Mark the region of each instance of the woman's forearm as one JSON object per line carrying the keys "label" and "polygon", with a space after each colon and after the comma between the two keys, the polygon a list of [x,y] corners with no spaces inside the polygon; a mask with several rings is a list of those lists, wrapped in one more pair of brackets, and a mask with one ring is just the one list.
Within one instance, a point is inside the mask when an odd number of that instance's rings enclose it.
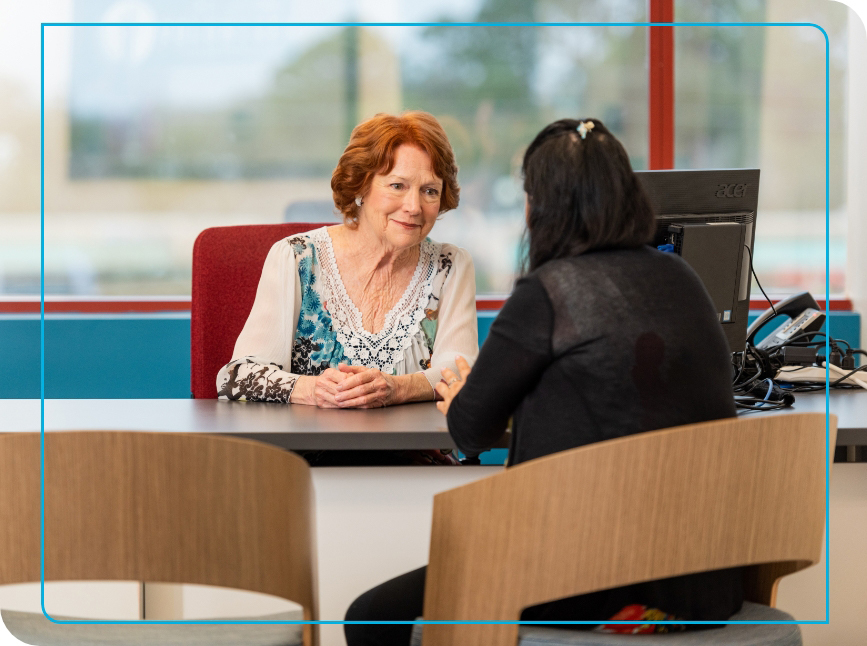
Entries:
{"label": "woman's forearm", "polygon": [[287,403],[290,399],[297,381],[297,375],[283,371],[281,366],[252,356],[248,356],[230,362],[219,371],[217,379],[218,398],[222,399]]}
{"label": "woman's forearm", "polygon": [[316,405],[314,394],[315,389],[316,377],[308,376],[298,376],[295,385],[291,395],[289,402],[295,404]]}
{"label": "woman's forearm", "polygon": [[395,400],[391,403],[396,404],[412,402],[429,401],[434,401],[435,394],[428,380],[422,372],[412,373],[412,374],[396,376],[393,378],[395,383]]}

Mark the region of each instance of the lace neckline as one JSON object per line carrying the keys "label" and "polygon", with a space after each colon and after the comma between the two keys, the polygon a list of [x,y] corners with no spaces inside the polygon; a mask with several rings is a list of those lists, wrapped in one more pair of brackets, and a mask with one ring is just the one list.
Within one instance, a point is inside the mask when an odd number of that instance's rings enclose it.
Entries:
{"label": "lace neckline", "polygon": [[[353,330],[372,338],[383,337],[383,333],[394,326],[396,318],[418,298],[417,288],[426,263],[425,245],[432,245],[426,237],[420,245],[418,261],[408,284],[401,296],[385,316],[383,324],[378,333],[369,332],[363,325],[363,315],[348,294],[337,262],[332,239],[328,231],[328,227],[322,227],[322,244],[319,250],[321,258],[320,263],[325,267],[329,277],[332,298],[340,301],[350,313],[350,318],[353,324]],[[428,260],[432,260],[432,254],[428,253]]]}
{"label": "lace neckline", "polygon": [[379,332],[371,333],[363,327],[361,312],[348,296],[338,268],[330,235],[325,227],[309,233],[317,250],[325,288],[329,294],[328,309],[335,324],[335,331],[347,357],[369,366],[374,365],[383,372],[391,373],[403,350],[410,346],[413,337],[418,333],[420,321],[426,317],[425,308],[431,295],[433,278],[436,273],[436,257],[441,246],[426,238],[420,243],[419,258],[415,270],[405,291],[385,317],[383,325]]}

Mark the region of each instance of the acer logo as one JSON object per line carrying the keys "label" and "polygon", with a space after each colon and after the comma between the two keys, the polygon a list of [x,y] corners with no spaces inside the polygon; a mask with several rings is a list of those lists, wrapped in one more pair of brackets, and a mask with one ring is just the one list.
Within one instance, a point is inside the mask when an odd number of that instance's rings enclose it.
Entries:
{"label": "acer logo", "polygon": [[747,184],[736,184],[719,184],[718,189],[715,194],[715,197],[720,198],[740,198],[745,196]]}

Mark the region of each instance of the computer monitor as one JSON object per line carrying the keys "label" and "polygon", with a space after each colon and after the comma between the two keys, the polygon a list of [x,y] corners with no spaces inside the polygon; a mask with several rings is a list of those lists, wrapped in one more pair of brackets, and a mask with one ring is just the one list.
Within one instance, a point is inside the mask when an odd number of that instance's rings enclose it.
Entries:
{"label": "computer monitor", "polygon": [[728,169],[724,170],[686,170],[640,171],[636,173],[651,201],[658,223],[654,245],[679,254],[694,269],[703,282],[717,310],[717,314],[732,352],[743,351],[745,345],[751,286],[750,263],[753,247],[760,173],[758,169]]}

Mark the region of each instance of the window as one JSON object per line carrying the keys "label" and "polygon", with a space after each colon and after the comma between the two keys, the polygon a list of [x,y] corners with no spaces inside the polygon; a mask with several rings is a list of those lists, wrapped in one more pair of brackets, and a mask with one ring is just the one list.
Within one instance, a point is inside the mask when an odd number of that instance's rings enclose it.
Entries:
{"label": "window", "polygon": [[[190,293],[190,250],[196,234],[207,226],[312,219],[337,222],[330,205],[330,175],[354,125],[377,112],[420,108],[436,114],[448,132],[461,166],[462,203],[435,226],[433,237],[467,247],[475,259],[479,292],[509,292],[516,272],[523,221],[523,193],[517,171],[523,149],[540,128],[555,118],[579,114],[600,116],[624,141],[640,168],[646,161],[646,29],[625,27],[483,27],[444,25],[423,27],[70,27],[71,63],[64,67],[62,53],[45,64],[69,69],[68,105],[46,114],[48,140],[55,151],[46,171],[46,292],[135,295]],[[488,0],[442,9],[418,9],[411,21],[498,21],[642,20],[647,10],[643,1],[586,3],[579,14],[570,1],[519,3]],[[75,21],[195,21],[195,11],[164,2],[127,1],[75,6]],[[268,14],[267,5],[258,5],[259,16],[244,15],[243,20],[305,20],[307,16]],[[353,19],[352,6],[317,20]],[[18,282],[33,291],[33,275]],[[50,28],[49,39],[66,28]]]}
{"label": "window", "polygon": [[[675,28],[676,138],[676,165],[683,168],[760,167],[761,171],[754,265],[764,288],[770,292],[787,293],[808,290],[817,295],[825,292],[825,38],[815,27],[762,27],[719,26]],[[847,8],[835,2],[777,0],[699,3],[677,0],[674,11],[678,22],[809,22],[821,25],[828,33],[830,44],[830,292],[839,294],[845,290],[844,272],[846,267],[845,162],[847,43]]]}
{"label": "window", "polygon": [[[467,247],[475,258],[479,293],[508,293],[516,273],[523,222],[523,195],[518,171],[523,148],[543,125],[563,116],[598,116],[622,139],[637,169],[647,167],[647,28],[635,27],[487,27],[444,24],[424,27],[50,27],[46,29],[46,293],[91,296],[189,295],[191,243],[204,227],[285,220],[338,222],[331,209],[330,174],[354,124],[377,112],[421,108],[436,114],[447,130],[461,166],[462,202],[436,225],[431,236]],[[676,27],[676,167],[760,167],[762,171],[755,265],[764,286],[775,292],[824,291],[824,38],[812,27]],[[486,0],[402,5],[399,17],[354,0],[323,7],[261,1],[246,5],[175,3],[165,0],[105,0],[73,3],[68,20],[82,22],[196,22],[207,11],[208,21],[326,22],[646,21],[647,1]],[[0,294],[34,294],[39,292],[38,174],[39,98],[0,71],[0,209],[6,234],[0,241]],[[699,3],[676,0],[677,21],[806,21],[822,23],[831,38],[831,290],[843,291],[845,258],[846,7],[826,0],[746,0]]]}

